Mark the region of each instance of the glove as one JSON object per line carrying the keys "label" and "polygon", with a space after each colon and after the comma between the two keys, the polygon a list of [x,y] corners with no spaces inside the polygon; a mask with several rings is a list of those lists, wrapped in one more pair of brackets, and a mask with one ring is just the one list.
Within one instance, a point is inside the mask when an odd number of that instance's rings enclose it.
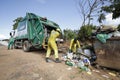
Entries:
{"label": "glove", "polygon": [[71,51],[73,50],[69,49],[69,53],[73,52]]}

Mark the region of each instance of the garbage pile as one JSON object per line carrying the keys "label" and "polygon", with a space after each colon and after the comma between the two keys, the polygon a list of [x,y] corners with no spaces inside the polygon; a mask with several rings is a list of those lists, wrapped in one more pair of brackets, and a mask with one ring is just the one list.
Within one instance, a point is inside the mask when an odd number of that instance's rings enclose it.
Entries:
{"label": "garbage pile", "polygon": [[115,28],[111,26],[103,26],[102,24],[102,26],[98,28],[95,32],[92,33],[92,37],[97,38],[100,42],[105,43],[106,43],[106,40],[111,38],[114,37],[120,37],[120,30],[117,28]]}
{"label": "garbage pile", "polygon": [[[91,69],[90,56],[87,55],[87,54],[83,53],[82,49],[80,48],[79,47],[76,54],[72,54],[74,53],[68,51],[66,54],[62,55],[62,59],[65,63],[67,65],[72,67],[79,68],[84,71],[86,71],[90,73],[91,73]],[[89,54],[91,53],[87,53]]]}

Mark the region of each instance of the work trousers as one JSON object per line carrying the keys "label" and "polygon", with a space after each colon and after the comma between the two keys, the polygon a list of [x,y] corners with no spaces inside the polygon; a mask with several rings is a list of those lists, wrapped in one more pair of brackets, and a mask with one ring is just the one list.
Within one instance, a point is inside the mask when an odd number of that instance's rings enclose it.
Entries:
{"label": "work trousers", "polygon": [[13,47],[14,42],[10,41],[12,42],[9,42],[8,47],[8,49],[14,48]]}
{"label": "work trousers", "polygon": [[48,42],[48,45],[46,57],[49,57],[51,53],[52,48],[54,51],[55,58],[58,58],[58,50],[57,45],[55,41],[50,41],[52,42]]}

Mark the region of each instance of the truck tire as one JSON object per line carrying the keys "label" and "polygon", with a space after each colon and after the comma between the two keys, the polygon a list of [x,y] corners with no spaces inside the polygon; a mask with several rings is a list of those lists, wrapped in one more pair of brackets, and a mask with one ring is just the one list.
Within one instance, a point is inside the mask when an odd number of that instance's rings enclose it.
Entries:
{"label": "truck tire", "polygon": [[16,44],[16,40],[14,43],[14,49],[18,49],[18,46]]}
{"label": "truck tire", "polygon": [[23,46],[23,51],[25,52],[29,52],[30,50],[30,43],[28,41],[24,41]]}

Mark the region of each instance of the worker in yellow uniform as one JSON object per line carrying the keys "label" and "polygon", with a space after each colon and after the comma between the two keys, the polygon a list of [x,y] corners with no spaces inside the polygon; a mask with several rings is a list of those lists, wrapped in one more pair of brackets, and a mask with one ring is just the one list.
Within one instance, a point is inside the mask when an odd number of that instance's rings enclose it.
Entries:
{"label": "worker in yellow uniform", "polygon": [[70,51],[71,52],[76,53],[77,52],[77,48],[80,48],[80,44],[78,40],[76,39],[78,38],[75,38],[71,40],[69,49]]}
{"label": "worker in yellow uniform", "polygon": [[55,57],[55,61],[56,63],[60,63],[61,62],[58,57],[58,50],[56,42],[56,38],[60,36],[61,32],[61,31],[58,27],[56,30],[52,30],[50,36],[48,40],[48,45],[46,57],[46,62],[49,62],[49,57],[51,53],[52,48],[54,51]]}
{"label": "worker in yellow uniform", "polygon": [[76,59],[78,57],[79,60],[80,58],[80,56],[76,54],[78,48],[82,48],[80,46],[79,40],[78,42],[77,38],[75,38],[71,40],[69,50],[70,54],[72,51],[73,55],[73,58],[71,59]]}

